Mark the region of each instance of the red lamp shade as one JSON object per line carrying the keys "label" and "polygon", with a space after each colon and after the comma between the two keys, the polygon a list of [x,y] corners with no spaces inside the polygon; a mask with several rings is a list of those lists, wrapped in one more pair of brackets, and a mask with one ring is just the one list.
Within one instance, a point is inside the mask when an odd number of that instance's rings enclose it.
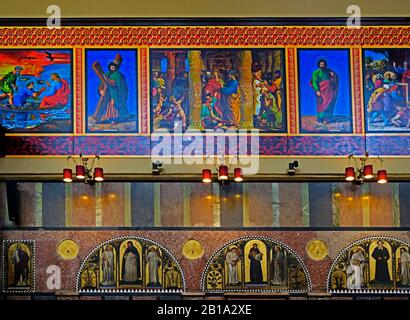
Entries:
{"label": "red lamp shade", "polygon": [[373,166],[371,165],[365,165],[363,170],[363,174],[365,179],[369,179],[373,178]]}
{"label": "red lamp shade", "polygon": [[204,183],[208,183],[212,182],[212,174],[210,169],[203,169],[202,172],[202,180]]}
{"label": "red lamp shade", "polygon": [[84,165],[76,165],[76,177],[79,179],[85,179],[85,169]]}
{"label": "red lamp shade", "polygon": [[96,167],[94,170],[94,179],[99,182],[103,181],[104,179],[104,177],[103,168],[99,167]]}
{"label": "red lamp shade", "polygon": [[387,171],[385,170],[379,170],[377,174],[378,176],[378,183],[384,184],[382,183],[387,183]]}
{"label": "red lamp shade", "polygon": [[220,165],[222,166],[219,166],[219,180],[228,180],[228,167],[224,165]]}
{"label": "red lamp shade", "polygon": [[345,178],[347,181],[351,181],[355,180],[355,172],[353,167],[347,167],[345,170]]}
{"label": "red lamp shade", "polygon": [[243,177],[242,168],[235,168],[234,171],[234,181],[238,182],[242,182],[243,181]]}
{"label": "red lamp shade", "polygon": [[66,169],[63,169],[63,181],[66,182],[72,182],[72,170],[68,168],[64,168]]}

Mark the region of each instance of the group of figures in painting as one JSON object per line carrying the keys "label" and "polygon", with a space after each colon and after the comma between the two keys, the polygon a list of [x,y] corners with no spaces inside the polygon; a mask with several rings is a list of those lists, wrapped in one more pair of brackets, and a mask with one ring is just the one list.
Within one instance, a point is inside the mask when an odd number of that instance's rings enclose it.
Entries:
{"label": "group of figures in painting", "polygon": [[223,129],[256,128],[268,131],[284,132],[285,126],[283,120],[286,107],[284,98],[285,94],[284,75],[284,50],[253,49],[251,50],[152,50],[151,61],[152,80],[151,85],[151,105],[153,112],[153,130],[163,128],[173,131],[179,130],[184,131],[188,128],[205,129]]}
{"label": "group of figures in painting", "polygon": [[[287,105],[285,53],[283,49],[150,49],[150,102],[152,130],[163,129],[180,132],[190,129],[258,129],[264,132],[285,133],[287,129],[286,116]],[[13,132],[42,132],[67,133],[73,130],[73,66],[72,50],[43,49],[0,49],[0,103],[1,125]],[[300,133],[353,133],[353,124],[350,49],[297,49],[297,73],[299,128]],[[85,49],[85,94],[86,132],[138,133],[138,49]],[[363,107],[368,132],[401,132],[410,130],[409,86],[410,82],[410,49],[371,49],[362,49],[363,61],[363,86],[364,102]]]}
{"label": "group of figures in painting", "polygon": [[309,288],[309,281],[307,273],[302,261],[284,245],[273,241],[269,239],[242,239],[223,247],[212,259],[205,273],[205,281],[204,290],[209,291],[238,290],[251,290],[255,289],[288,291],[307,292]]}
{"label": "group of figures in painting", "polygon": [[175,260],[165,251],[158,246],[145,240],[129,238],[131,239],[114,240],[100,246],[87,258],[81,271],[79,281],[81,290],[100,289],[109,289],[132,288],[138,289],[147,288],[156,289],[160,288],[167,289],[180,289],[182,281],[181,276],[181,272]]}
{"label": "group of figures in painting", "polygon": [[382,239],[371,239],[359,242],[345,250],[334,264],[331,273],[329,287],[332,291],[347,290],[379,289],[406,288],[410,288],[410,262],[409,245],[397,240],[380,238]]}
{"label": "group of figures in painting", "polygon": [[381,131],[385,130],[392,131],[400,131],[404,129],[410,129],[409,87],[410,83],[410,70],[409,66],[410,58],[410,50],[386,49],[370,49],[364,51],[364,67],[365,87],[364,94],[366,109],[368,116],[368,131]]}
{"label": "group of figures in painting", "polygon": [[[311,291],[311,282],[308,270],[301,258],[286,245],[269,238],[261,237],[244,237],[226,244],[211,257],[203,273],[201,284],[201,289],[207,292],[244,291],[260,290],[265,291],[281,291],[299,293]],[[184,289],[185,283],[183,272],[178,262],[168,250],[148,239],[137,237],[121,237],[104,242],[91,252],[84,261],[79,272],[77,288],[80,292],[95,291],[115,291],[123,289],[132,289],[136,290],[149,289],[154,291],[166,289],[180,291]],[[367,238],[357,241],[342,250],[333,263],[329,271],[327,289],[333,293],[352,291],[356,292],[376,290],[386,290],[392,293],[410,289],[410,244],[398,239],[380,236]],[[33,292],[35,287],[34,272],[34,240],[4,240],[3,245],[3,289],[7,292]]]}

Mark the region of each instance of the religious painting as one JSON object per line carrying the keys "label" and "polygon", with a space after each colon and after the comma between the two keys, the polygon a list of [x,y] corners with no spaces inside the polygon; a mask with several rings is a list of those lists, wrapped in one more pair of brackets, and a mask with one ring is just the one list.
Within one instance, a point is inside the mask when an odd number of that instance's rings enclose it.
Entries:
{"label": "religious painting", "polygon": [[367,132],[410,132],[410,69],[409,65],[410,61],[410,49],[390,49],[372,48],[370,49],[364,49],[362,54],[363,58],[363,81],[364,103],[366,118]]}
{"label": "religious painting", "polygon": [[27,133],[71,133],[73,128],[72,55],[72,50],[60,49],[0,49],[0,124],[10,132]]}
{"label": "religious painting", "polygon": [[86,124],[87,132],[92,133],[136,133],[138,130],[138,116],[137,112],[138,100],[137,69],[137,50],[125,49],[118,50],[114,49],[105,50],[99,49],[87,49],[85,54],[86,76]]}
{"label": "religious painting", "polygon": [[400,247],[396,249],[396,271],[397,269],[396,276],[396,281],[398,286],[403,287],[410,287],[410,247],[408,246],[400,246]]}
{"label": "religious painting", "polygon": [[258,129],[264,132],[286,132],[286,85],[284,61],[284,51],[280,49],[207,49],[194,50],[178,49],[152,49],[150,54],[151,100],[152,127],[153,131],[162,129],[174,132],[183,132],[189,129],[210,130],[223,129],[227,130],[248,129]]}
{"label": "religious painting", "polygon": [[105,245],[100,250],[100,271],[99,269],[100,275],[99,279],[100,283],[100,286],[104,286],[115,287],[116,283],[116,269],[117,263],[116,254],[114,249],[112,245]]}
{"label": "religious painting", "polygon": [[120,247],[120,276],[119,280],[121,285],[127,286],[138,285],[142,285],[142,250],[141,246],[137,240],[130,239],[123,242]]}
{"label": "religious painting", "polygon": [[141,237],[130,237],[119,237],[106,241],[93,250],[86,258],[82,264],[77,277],[77,291],[82,293],[93,292],[122,292],[126,290],[130,292],[156,292],[156,291],[174,293],[185,291],[185,278],[181,268],[178,262],[169,250],[152,240]]}
{"label": "religious painting", "polygon": [[34,291],[35,284],[34,283],[34,241],[24,240],[21,241],[7,240],[3,242],[3,268],[4,276],[3,289],[7,292],[30,292]]}
{"label": "religious painting", "polygon": [[285,244],[269,238],[263,237],[243,237],[227,243],[215,253],[208,262],[201,278],[201,290],[208,292],[253,292],[257,290],[261,292],[280,292],[299,293],[311,291],[311,282],[309,274],[303,262],[297,254]]}
{"label": "religious painting", "polygon": [[298,76],[299,124],[301,133],[320,133],[327,134],[352,133],[352,101],[350,63],[350,54],[349,49],[298,49]]}
{"label": "religious painting", "polygon": [[162,272],[162,254],[160,249],[156,246],[150,246],[146,251],[145,259],[146,263],[145,271],[146,277],[146,287],[162,287],[162,276],[161,278]]}
{"label": "religious painting", "polygon": [[261,241],[254,240],[246,243],[244,250],[245,258],[245,282],[246,286],[255,287],[263,286],[267,285],[267,258],[266,245]]}
{"label": "religious painting", "polygon": [[242,272],[241,268],[242,264],[241,261],[241,257],[243,258],[241,251],[238,246],[231,246],[226,249],[225,258],[225,282],[227,287],[241,286]]}
{"label": "religious painting", "polygon": [[387,293],[392,293],[401,291],[410,292],[409,271],[409,266],[410,256],[408,253],[409,245],[401,240],[390,237],[381,236],[379,237],[370,237],[355,242],[341,252],[334,261],[328,276],[328,282],[327,287],[329,292],[336,293],[341,293],[351,291],[357,293],[365,293],[377,290],[382,290]]}

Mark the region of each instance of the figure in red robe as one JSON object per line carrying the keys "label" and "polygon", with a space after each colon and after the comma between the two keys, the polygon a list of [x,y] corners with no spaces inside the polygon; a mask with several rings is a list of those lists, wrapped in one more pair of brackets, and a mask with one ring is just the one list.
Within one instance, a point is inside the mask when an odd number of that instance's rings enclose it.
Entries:
{"label": "figure in red robe", "polygon": [[47,82],[48,90],[45,97],[41,100],[40,108],[46,109],[61,106],[66,106],[69,101],[70,87],[67,81],[63,79],[56,73],[52,73],[51,77],[52,83]]}

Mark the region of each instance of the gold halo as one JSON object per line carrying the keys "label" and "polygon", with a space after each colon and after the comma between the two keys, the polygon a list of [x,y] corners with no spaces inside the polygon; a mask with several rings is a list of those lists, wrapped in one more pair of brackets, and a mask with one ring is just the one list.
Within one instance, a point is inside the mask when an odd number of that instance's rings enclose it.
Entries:
{"label": "gold halo", "polygon": [[198,259],[202,257],[204,253],[204,249],[202,245],[199,241],[192,239],[190,239],[185,242],[182,249],[182,252],[185,257],[190,260],[194,260]]}
{"label": "gold halo", "polygon": [[79,249],[79,247],[77,243],[72,240],[68,239],[67,239],[60,241],[57,248],[57,252],[59,256],[65,260],[71,260],[77,257]]}
{"label": "gold halo", "polygon": [[306,246],[306,251],[310,258],[314,260],[319,261],[323,260],[328,254],[328,248],[327,244],[323,241],[318,239],[312,239],[314,240],[310,240]]}

